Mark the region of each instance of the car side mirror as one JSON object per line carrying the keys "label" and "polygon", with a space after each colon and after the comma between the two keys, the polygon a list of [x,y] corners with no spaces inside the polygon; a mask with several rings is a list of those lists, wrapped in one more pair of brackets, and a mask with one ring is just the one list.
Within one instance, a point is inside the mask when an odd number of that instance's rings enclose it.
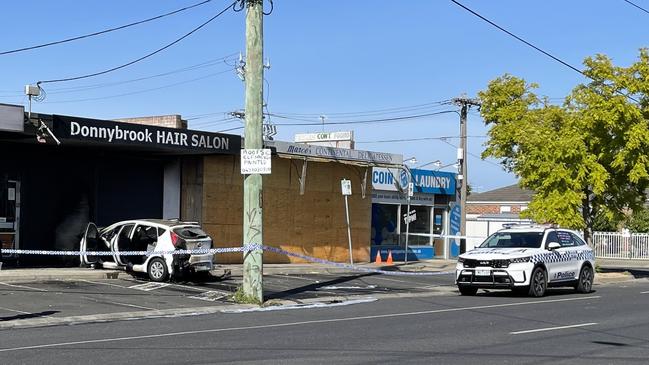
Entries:
{"label": "car side mirror", "polygon": [[553,250],[560,248],[562,246],[557,242],[550,242],[547,246],[548,250],[552,251]]}

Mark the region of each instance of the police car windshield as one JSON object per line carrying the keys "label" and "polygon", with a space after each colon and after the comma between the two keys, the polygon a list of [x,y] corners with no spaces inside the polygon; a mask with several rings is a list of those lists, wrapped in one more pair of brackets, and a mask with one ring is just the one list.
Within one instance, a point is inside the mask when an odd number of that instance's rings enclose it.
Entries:
{"label": "police car windshield", "polygon": [[540,248],[543,238],[544,232],[497,232],[486,239],[479,247],[482,248]]}

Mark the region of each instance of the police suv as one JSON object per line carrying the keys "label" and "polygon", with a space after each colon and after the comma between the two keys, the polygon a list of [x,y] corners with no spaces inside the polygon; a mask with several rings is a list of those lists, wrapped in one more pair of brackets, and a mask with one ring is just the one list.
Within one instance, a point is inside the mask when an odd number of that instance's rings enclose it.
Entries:
{"label": "police suv", "polygon": [[517,225],[500,230],[490,236],[478,247],[459,256],[456,268],[456,284],[462,295],[475,295],[479,288],[511,289],[516,292],[526,293],[531,296],[539,297],[544,295],[547,287],[562,286],[571,286],[579,293],[587,293],[591,291],[594,278],[594,252],[576,232],[565,229],[536,225]]}

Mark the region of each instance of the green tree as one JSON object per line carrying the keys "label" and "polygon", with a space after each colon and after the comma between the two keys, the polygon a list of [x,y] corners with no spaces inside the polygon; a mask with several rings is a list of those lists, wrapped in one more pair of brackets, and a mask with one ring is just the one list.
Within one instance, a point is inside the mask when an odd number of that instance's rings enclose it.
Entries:
{"label": "green tree", "polygon": [[585,238],[589,241],[596,216],[601,215],[613,222],[621,220],[625,209],[638,209],[644,200],[644,191],[649,183],[649,53],[643,48],[636,63],[626,68],[614,66],[609,58],[603,55],[586,58],[584,74],[594,81],[576,86],[561,105],[552,105],[547,97],[539,97],[533,92],[538,86],[507,74],[490,82],[487,89],[479,93],[482,104],[481,113],[486,125],[491,127],[483,156],[500,159],[505,169],[516,174],[520,179],[521,186],[536,192],[524,215],[537,221],[557,223],[562,226],[585,230]]}
{"label": "green tree", "polygon": [[632,232],[637,233],[645,233],[649,232],[649,210],[645,207],[635,211],[630,215],[626,224],[627,228]]}

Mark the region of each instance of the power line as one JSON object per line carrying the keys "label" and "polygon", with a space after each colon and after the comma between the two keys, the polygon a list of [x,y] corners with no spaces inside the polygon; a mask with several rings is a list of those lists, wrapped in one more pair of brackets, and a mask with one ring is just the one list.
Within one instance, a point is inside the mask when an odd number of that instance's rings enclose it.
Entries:
{"label": "power line", "polygon": [[[478,13],[455,0],[449,0],[474,15],[512,37],[558,62],[571,69],[577,72],[583,76],[593,81],[598,82],[602,82],[601,80],[597,80],[590,76],[584,73],[583,71],[540,48],[520,37],[516,35],[509,31],[483,16]],[[614,92],[619,94],[639,104],[639,101],[627,94],[626,94],[619,90],[613,90]],[[604,84],[605,87],[609,85]]]}
{"label": "power line", "polygon": [[412,106],[397,107],[373,110],[352,112],[319,113],[298,113],[278,112],[278,114],[299,117],[311,117],[318,118],[323,114],[333,118],[335,116],[358,116],[362,114],[389,114],[392,112],[396,113],[400,111],[407,111],[417,109],[421,109],[437,105],[438,106],[442,105],[450,100],[445,100],[443,101],[438,101],[414,105]]}
{"label": "power line", "polygon": [[212,1],[213,0],[206,0],[199,3],[178,9],[174,11],[159,15],[154,17],[131,23],[120,26],[99,31],[79,36],[77,36],[61,40],[27,47],[0,52],[0,55],[3,55],[21,52],[50,46],[69,42],[82,39],[100,35],[119,30],[138,25],[153,21],[185,11],[202,5]]}
{"label": "power line", "polygon": [[[273,125],[282,126],[307,126],[316,125],[320,126],[324,124],[325,125],[344,125],[361,124],[372,123],[393,122],[405,120],[422,118],[430,116],[445,114],[450,113],[458,113],[454,110],[447,110],[438,112],[415,115],[390,118],[386,118],[366,120],[357,121],[335,122],[315,122],[307,121],[310,123],[279,123]],[[268,114],[277,118],[297,120],[305,121],[304,119],[292,118],[277,114]]]}
{"label": "power line", "polygon": [[209,74],[199,77],[188,80],[182,81],[153,88],[146,89],[130,92],[125,93],[106,96],[71,100],[66,100],[46,102],[45,103],[53,104],[62,103],[80,102],[101,100],[114,98],[126,96],[139,94],[143,93],[167,88],[181,85],[205,79],[211,77],[230,72],[234,69],[228,69],[218,72]]}
{"label": "power line", "polygon": [[638,5],[628,0],[622,0],[629,4],[635,7],[648,14],[649,14],[649,11]]}
{"label": "power line", "polygon": [[[422,141],[438,140],[457,139],[462,138],[459,136],[441,136],[437,137],[423,137],[419,138],[399,139],[380,140],[372,141],[357,141],[354,143],[360,144],[383,143],[411,142]],[[473,136],[465,136],[468,138],[486,138],[489,136],[481,135],[477,135]]]}
{"label": "power line", "polygon": [[233,7],[236,2],[234,2],[209,19],[181,37],[166,45],[137,59],[121,65],[102,71],[80,76],[58,79],[37,81],[37,85],[48,83],[53,83],[71,81],[97,76],[115,71],[134,64],[150,57],[178,43],[214,20],[224,13],[229,9]]}
{"label": "power line", "polygon": [[[493,165],[495,166],[502,167],[500,164],[484,159],[480,156],[467,151],[466,151],[468,155],[469,155],[480,160]],[[456,149],[460,147],[456,145],[451,143],[444,139],[440,139],[440,141],[449,145],[450,146],[454,147]]]}
{"label": "power line", "polygon": [[[120,81],[83,85],[72,87],[57,88],[48,90],[48,94],[61,94],[79,92],[107,87],[117,86],[120,85],[137,82],[151,79],[200,69],[213,66],[220,63],[226,61],[237,53],[232,54],[215,59],[213,59],[189,66],[182,68],[157,74],[140,77],[138,78]],[[14,94],[0,95],[0,97],[22,96],[24,93],[16,93]]]}

